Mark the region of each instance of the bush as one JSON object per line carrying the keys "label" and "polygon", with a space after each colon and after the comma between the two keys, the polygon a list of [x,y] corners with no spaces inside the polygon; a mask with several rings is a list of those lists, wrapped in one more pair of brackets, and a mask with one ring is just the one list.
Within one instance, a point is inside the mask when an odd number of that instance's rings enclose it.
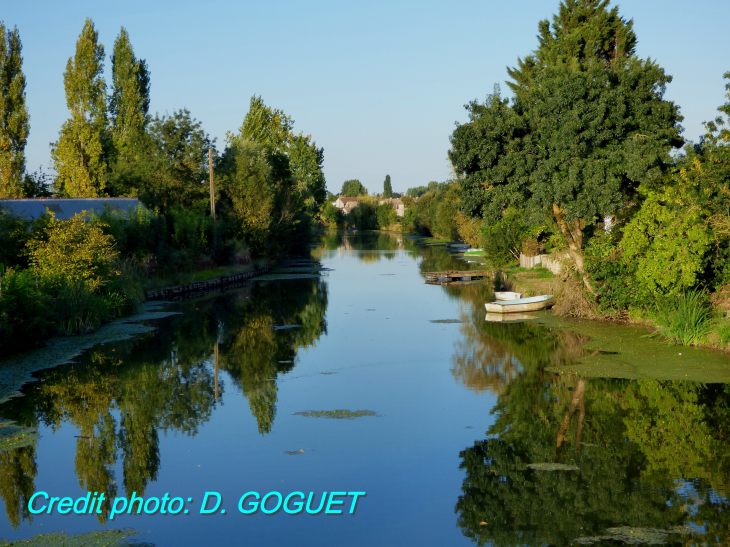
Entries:
{"label": "bush", "polygon": [[484,250],[488,260],[495,266],[505,266],[519,261],[520,250],[527,236],[527,229],[521,219],[520,213],[515,209],[511,208],[506,210],[501,220],[497,223],[485,226],[482,233],[481,246]]}
{"label": "bush", "polygon": [[384,203],[379,205],[376,212],[378,227],[383,228],[396,224],[397,220],[397,214],[393,206],[389,203]]}
{"label": "bush", "polygon": [[603,233],[591,239],[584,252],[585,266],[587,272],[595,282],[593,286],[598,296],[601,312],[608,312],[625,310],[634,307],[645,307],[651,305],[655,302],[655,298],[645,286],[637,282],[636,278],[637,262],[626,258],[615,242],[617,235],[613,233],[607,234]]}
{"label": "bush", "polygon": [[46,278],[63,277],[72,280],[82,280],[92,287],[100,286],[113,273],[113,262],[118,256],[112,236],[103,233],[100,225],[86,222],[82,213],[67,221],[60,221],[52,217],[45,231],[37,234],[28,243],[30,262],[36,276]]}
{"label": "bush", "polygon": [[47,295],[43,291],[30,271],[20,271],[13,269],[7,269],[0,280],[0,348],[5,352],[31,348],[40,344],[52,331],[52,303]]}

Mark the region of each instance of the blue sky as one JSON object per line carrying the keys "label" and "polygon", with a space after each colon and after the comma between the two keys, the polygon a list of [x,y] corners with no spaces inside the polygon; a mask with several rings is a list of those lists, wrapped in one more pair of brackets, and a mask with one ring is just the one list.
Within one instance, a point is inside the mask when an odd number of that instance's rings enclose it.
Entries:
{"label": "blue sky", "polygon": [[[9,26],[17,25],[22,39],[31,129],[27,150],[28,171],[50,167],[49,142],[56,140],[60,126],[67,117],[62,75],[86,17],[93,19],[107,52],[106,73],[110,70],[109,54],[121,26],[127,28],[137,56],[147,60],[152,76],[151,111],[163,114],[187,107],[222,148],[225,133],[239,128],[253,94],[260,94],[268,105],[285,110],[295,121],[295,130],[310,134],[325,151],[325,173],[329,189],[336,192],[346,178],[359,178],[370,191],[381,191],[385,174],[391,174],[394,191],[449,178],[448,139],[456,121],[466,121],[463,105],[473,99],[483,100],[497,82],[505,89],[506,67],[536,48],[537,23],[557,11],[558,0],[523,0],[519,2],[499,2],[490,0],[330,2],[326,1],[208,2],[136,0],[121,2],[37,2],[29,0],[4,4],[0,17]],[[686,138],[696,141],[702,132],[702,122],[715,117],[725,95],[723,73],[730,70],[730,43],[727,39],[730,2],[715,0],[674,1],[628,0],[618,3],[622,16],[634,19],[640,57],[656,59],[674,79],[665,94],[682,108]]]}

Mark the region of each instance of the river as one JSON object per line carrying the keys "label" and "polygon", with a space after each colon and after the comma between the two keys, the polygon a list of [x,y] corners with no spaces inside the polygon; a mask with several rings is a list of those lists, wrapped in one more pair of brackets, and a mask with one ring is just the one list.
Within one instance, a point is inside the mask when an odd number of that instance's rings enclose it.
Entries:
{"label": "river", "polygon": [[[591,359],[621,358],[621,348],[586,349],[591,339],[579,329],[555,325],[547,314],[537,314],[535,321],[508,324],[485,322],[484,302],[492,296],[489,283],[448,287],[425,285],[423,271],[470,267],[441,248],[390,233],[336,234],[320,236],[310,258],[284,263],[278,272],[236,290],[169,305],[178,314],[148,322],[155,330],[81,352],[72,363],[38,372],[17,396],[0,405],[0,417],[38,432],[26,445],[0,452],[0,537],[16,540],[61,530],[70,533],[130,528],[140,532],[132,539],[156,545],[339,545],[559,545],[622,542],[633,544],[725,544],[730,538],[730,448],[730,385],[700,376],[679,380],[655,366],[652,375],[605,377],[589,371]],[[90,514],[29,513],[28,502],[36,491],[74,500],[96,492],[106,497],[183,498],[185,512],[111,515],[112,505],[105,500]],[[343,492],[329,508],[343,513],[240,513],[239,500],[246,492],[315,493],[311,506],[316,510],[323,492]],[[199,514],[205,492],[218,492],[222,501],[215,514]],[[699,361],[719,359],[718,377],[730,372],[727,357],[707,352],[694,354]],[[681,350],[634,335],[640,346],[681,355]],[[48,501],[38,495],[32,507],[37,511]],[[266,507],[273,509],[279,498],[271,495]],[[252,495],[240,507],[251,510]]]}

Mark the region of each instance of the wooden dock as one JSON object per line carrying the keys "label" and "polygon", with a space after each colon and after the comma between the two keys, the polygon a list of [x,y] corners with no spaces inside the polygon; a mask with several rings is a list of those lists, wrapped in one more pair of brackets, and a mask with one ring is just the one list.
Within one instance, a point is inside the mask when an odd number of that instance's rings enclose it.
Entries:
{"label": "wooden dock", "polygon": [[431,284],[453,284],[471,281],[481,279],[490,278],[494,275],[492,271],[474,270],[469,270],[467,271],[453,271],[431,272],[426,272],[426,283]]}

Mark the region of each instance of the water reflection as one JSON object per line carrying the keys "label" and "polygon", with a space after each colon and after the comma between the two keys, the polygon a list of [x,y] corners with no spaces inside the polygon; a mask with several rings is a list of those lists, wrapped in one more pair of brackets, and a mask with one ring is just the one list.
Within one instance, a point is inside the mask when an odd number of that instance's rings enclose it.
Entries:
{"label": "water reflection", "polygon": [[[118,459],[122,461],[124,491],[143,495],[148,485],[156,480],[160,466],[159,438],[161,433],[173,432],[193,436],[210,417],[225,393],[225,382],[216,376],[212,363],[217,348],[220,365],[247,399],[261,434],[270,432],[275,418],[277,395],[276,377],[294,368],[299,350],[313,345],[326,331],[327,287],[321,279],[302,279],[281,283],[257,283],[252,288],[181,304],[183,313],[168,320],[155,331],[130,341],[103,347],[82,356],[79,363],[42,372],[40,381],[27,386],[23,396],[2,406],[3,417],[27,426],[45,425],[57,429],[68,422],[79,430],[75,454],[75,471],[81,487],[89,492],[105,492],[107,499],[116,497],[118,490],[114,467]],[[34,445],[0,453],[0,490],[10,522],[16,529],[22,520],[28,519],[27,502],[33,492],[37,470]],[[106,502],[97,516],[101,524],[107,520],[110,507]]]}
{"label": "water reflection", "polygon": [[[467,472],[455,510],[462,533],[480,545],[562,545],[611,541],[634,543],[664,543],[668,542],[724,544],[730,539],[730,505],[727,500],[730,471],[730,451],[727,446],[730,423],[730,386],[677,381],[590,379],[547,372],[550,366],[572,363],[584,353],[580,346],[588,340],[577,334],[528,323],[504,324],[484,322],[480,308],[484,294],[464,286],[461,334],[452,358],[452,375],[474,391],[487,391],[497,395],[496,420],[484,439],[461,452],[461,468]],[[530,469],[528,464],[560,464],[579,468],[573,471]],[[675,528],[689,523],[692,528]]]}

